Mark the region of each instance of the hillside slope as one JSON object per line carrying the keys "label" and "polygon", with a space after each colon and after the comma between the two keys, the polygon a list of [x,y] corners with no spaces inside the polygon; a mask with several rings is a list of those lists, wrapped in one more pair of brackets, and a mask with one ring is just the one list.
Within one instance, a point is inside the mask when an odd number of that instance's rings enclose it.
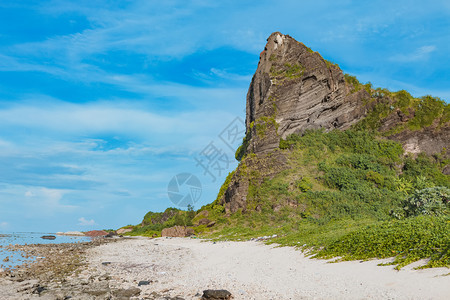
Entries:
{"label": "hillside slope", "polygon": [[[415,98],[405,91],[394,92],[360,83],[355,77],[343,74],[338,65],[326,61],[317,53],[286,35],[276,32],[269,37],[247,95],[246,136],[235,156],[240,162],[236,170],[230,173],[220,190],[216,200],[195,212],[178,212],[165,221],[149,224],[147,219],[135,229],[134,234],[151,233],[174,224],[192,226],[197,234],[217,239],[239,240],[262,236],[275,236],[271,241],[284,245],[299,246],[321,257],[339,256],[343,259],[362,259],[394,256],[399,267],[421,258],[431,258],[427,266],[450,266],[450,178],[449,174],[450,108],[443,100],[429,96]],[[163,219],[152,214],[152,220]]]}

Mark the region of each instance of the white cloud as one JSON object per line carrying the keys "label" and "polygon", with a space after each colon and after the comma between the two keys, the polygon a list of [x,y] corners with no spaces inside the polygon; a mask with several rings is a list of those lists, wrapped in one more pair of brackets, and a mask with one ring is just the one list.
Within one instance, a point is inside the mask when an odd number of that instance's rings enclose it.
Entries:
{"label": "white cloud", "polygon": [[2,229],[9,227],[9,223],[4,221],[2,222],[0,222],[0,228],[4,228]]}
{"label": "white cloud", "polygon": [[96,223],[93,219],[89,220],[88,220],[83,217],[82,217],[77,220],[79,221],[78,225],[83,226],[92,226],[96,225]]}
{"label": "white cloud", "polygon": [[424,60],[428,59],[429,55],[436,50],[436,46],[432,45],[426,45],[428,46],[423,46],[417,49],[413,52],[408,54],[398,54],[391,57],[391,61],[404,62],[412,62],[417,61]]}
{"label": "white cloud", "polygon": [[31,191],[27,191],[25,194],[26,197],[33,197],[34,195]]}

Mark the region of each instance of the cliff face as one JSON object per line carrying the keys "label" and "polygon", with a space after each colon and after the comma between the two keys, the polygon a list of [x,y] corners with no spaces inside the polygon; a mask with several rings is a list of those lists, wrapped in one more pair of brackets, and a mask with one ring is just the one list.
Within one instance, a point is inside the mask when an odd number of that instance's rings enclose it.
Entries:
{"label": "cliff face", "polygon": [[448,152],[450,141],[450,114],[449,105],[438,99],[430,97],[424,100],[416,99],[404,91],[394,93],[381,89],[374,89],[369,85],[362,85],[354,77],[345,75],[338,66],[323,59],[319,53],[315,52],[287,35],[275,31],[268,39],[265,49],[261,52],[258,67],[253,77],[247,94],[246,113],[246,125],[247,135],[237,157],[245,157],[233,175],[224,194],[219,200],[219,204],[224,205],[227,212],[233,212],[246,209],[249,181],[261,182],[291,167],[287,163],[286,153],[279,149],[280,140],[294,133],[300,134],[309,129],[323,129],[327,131],[335,129],[344,130],[353,127],[378,131],[387,138],[401,142],[405,151],[414,153],[423,152],[430,154],[440,152]]}
{"label": "cliff face", "polygon": [[318,53],[314,52],[289,36],[276,32],[268,38],[267,45],[261,54],[258,67],[252,79],[247,96],[246,118],[247,132],[252,137],[248,147],[248,152],[259,153],[266,153],[278,147],[280,138],[284,138],[293,133],[300,133],[308,129],[346,129],[353,125],[365,115],[367,109],[363,100],[371,97],[365,89],[352,93],[350,85],[346,84],[344,75],[338,66],[324,60]]}

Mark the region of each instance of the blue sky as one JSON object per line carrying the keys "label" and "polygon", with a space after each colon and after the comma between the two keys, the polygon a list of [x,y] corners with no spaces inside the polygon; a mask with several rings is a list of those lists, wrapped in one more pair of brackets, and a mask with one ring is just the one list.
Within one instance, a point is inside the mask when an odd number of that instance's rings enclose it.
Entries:
{"label": "blue sky", "polygon": [[[0,10],[0,231],[46,231],[89,230],[95,228],[117,228],[123,225],[139,223],[147,210],[160,211],[172,205],[167,196],[167,185],[174,175],[184,172],[194,173],[200,180],[204,190],[195,208],[213,201],[226,174],[236,166],[228,143],[234,149],[238,143],[223,140],[223,132],[245,119],[244,109],[247,89],[268,36],[275,30],[290,35],[339,65],[345,72],[355,75],[362,81],[393,90],[406,89],[416,96],[429,94],[450,100],[450,1],[150,1],[1,1]],[[227,160],[222,169],[213,171],[215,179],[196,164],[196,160],[212,144]]]}

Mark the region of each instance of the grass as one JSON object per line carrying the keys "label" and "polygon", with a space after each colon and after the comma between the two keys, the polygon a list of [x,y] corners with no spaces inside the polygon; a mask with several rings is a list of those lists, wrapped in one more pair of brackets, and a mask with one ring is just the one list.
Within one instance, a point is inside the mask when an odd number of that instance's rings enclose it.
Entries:
{"label": "grass", "polygon": [[294,64],[286,63],[281,65],[279,64],[273,64],[270,70],[270,74],[271,76],[279,81],[290,80],[302,77],[305,71],[305,67],[300,64]]}
{"label": "grass", "polygon": [[[345,131],[308,131],[301,135],[292,135],[281,141],[279,152],[286,156],[289,168],[271,177],[264,174],[271,158],[270,154],[259,155],[251,154],[243,155],[238,171],[230,173],[220,190],[217,199],[196,212],[187,212],[171,209],[163,213],[148,213],[141,225],[135,227],[131,235],[156,235],[164,228],[176,225],[191,225],[203,217],[200,213],[207,210],[207,219],[217,222],[214,227],[195,226],[194,230],[201,237],[216,240],[229,240],[240,241],[263,236],[277,236],[267,242],[285,246],[295,246],[319,258],[336,258],[340,260],[385,258],[392,257],[397,269],[421,259],[429,259],[422,267],[450,267],[450,201],[448,201],[450,178],[441,171],[450,162],[445,150],[432,156],[421,154],[414,156],[405,155],[401,144],[383,138],[370,130],[353,129]],[[229,186],[234,176],[249,182],[246,211],[240,210],[232,214],[226,214],[225,209],[219,202]],[[415,210],[415,214],[399,213],[409,206],[428,202],[433,214],[423,214],[421,209]],[[399,93],[399,106],[407,109],[413,102],[406,93]]]}
{"label": "grass", "polygon": [[442,169],[448,162],[443,155],[428,156],[422,154],[415,158],[404,155],[401,145],[381,138],[370,132],[349,130],[332,132],[314,131],[306,132],[303,136],[293,135],[279,143],[289,158],[290,168],[270,179],[259,176],[248,167],[245,173],[250,183],[247,199],[247,210],[235,213],[219,222],[214,232],[204,232],[202,236],[215,240],[246,240],[255,237],[277,235],[270,243],[276,243],[282,246],[296,246],[312,255],[325,258],[338,257],[343,260],[393,257],[398,268],[423,258],[431,259],[424,267],[449,266],[449,253],[450,212],[448,202],[439,216],[417,216],[397,218],[393,211],[403,208],[407,203],[407,199],[418,190],[435,186],[450,187],[450,177],[441,173]]}

